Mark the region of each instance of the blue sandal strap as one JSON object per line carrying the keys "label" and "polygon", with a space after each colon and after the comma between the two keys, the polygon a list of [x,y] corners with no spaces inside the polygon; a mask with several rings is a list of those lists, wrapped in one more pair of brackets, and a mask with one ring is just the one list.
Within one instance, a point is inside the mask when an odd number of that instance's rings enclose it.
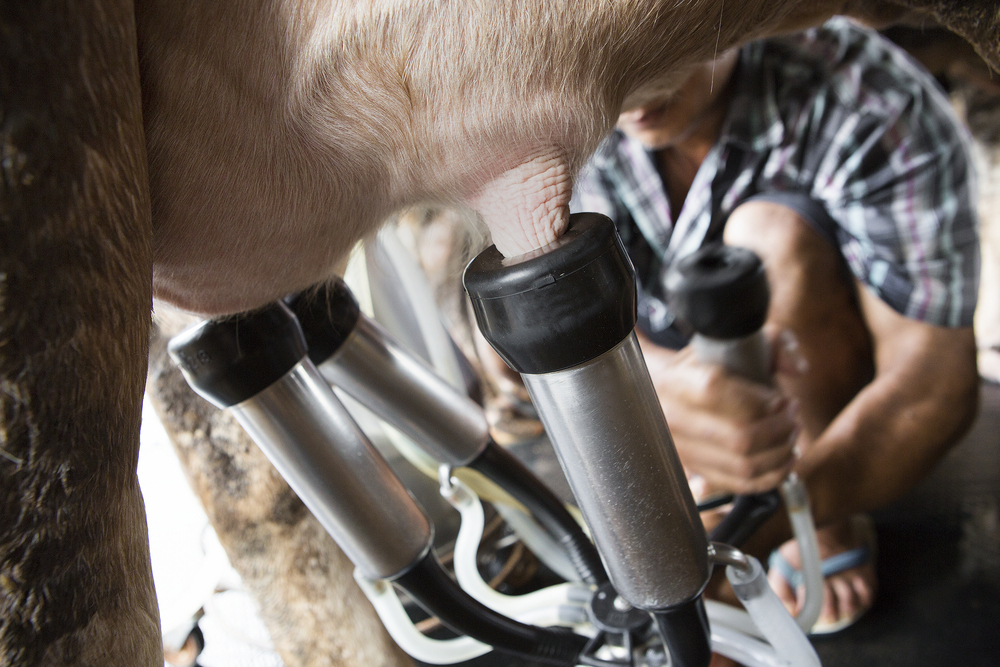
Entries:
{"label": "blue sandal strap", "polygon": [[794,568],[776,548],[769,554],[768,563],[769,570],[777,570],[793,590],[797,589],[803,585],[803,576],[801,571]]}
{"label": "blue sandal strap", "polygon": [[821,571],[824,578],[863,565],[871,560],[871,548],[866,544],[834,555],[826,559],[821,562]]}
{"label": "blue sandal strap", "polygon": [[[861,566],[871,560],[872,549],[866,544],[829,557],[821,562],[821,573],[824,578],[837,574],[846,570]],[[802,572],[791,565],[777,549],[771,552],[768,561],[769,568],[777,570],[793,589],[797,589],[804,584]]]}

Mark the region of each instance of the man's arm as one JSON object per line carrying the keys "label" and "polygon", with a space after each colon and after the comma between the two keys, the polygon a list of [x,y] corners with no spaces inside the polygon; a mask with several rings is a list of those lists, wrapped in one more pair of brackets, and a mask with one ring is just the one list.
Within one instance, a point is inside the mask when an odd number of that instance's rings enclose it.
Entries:
{"label": "man's arm", "polygon": [[979,393],[972,328],[935,327],[900,315],[863,287],[858,287],[860,306],[873,338],[875,378],[858,393],[805,450],[803,457],[796,462],[792,449],[798,405],[778,389],[752,383],[698,361],[690,349],[678,352],[658,348],[640,336],[646,359],[683,463],[690,472],[702,475],[713,488],[743,493],[772,489],[794,468],[809,487],[815,518],[821,525],[863,510],[873,509],[902,495],[924,476],[967,429],[975,415]]}
{"label": "man's arm", "polygon": [[977,409],[978,391],[975,344],[972,328],[943,328],[903,317],[862,286],[858,286],[859,304],[872,336],[876,376],[832,421],[795,467],[809,489],[817,524],[823,524],[859,511],[875,508],[902,495],[934,466],[970,425]]}
{"label": "man's arm", "polygon": [[[679,352],[659,348],[643,340],[643,349],[679,453],[687,471],[703,476],[712,489],[748,493],[773,488],[794,468],[808,486],[815,520],[821,527],[860,511],[874,509],[903,495],[928,473],[971,424],[978,405],[978,382],[972,328],[950,328],[934,326],[903,317],[862,287],[859,302],[873,337],[876,369],[874,379],[852,399],[797,461],[788,437],[795,429],[797,404],[777,389],[754,384],[697,361],[690,349]],[[781,513],[759,530],[746,548],[752,552],[765,554],[792,535],[786,519]]]}

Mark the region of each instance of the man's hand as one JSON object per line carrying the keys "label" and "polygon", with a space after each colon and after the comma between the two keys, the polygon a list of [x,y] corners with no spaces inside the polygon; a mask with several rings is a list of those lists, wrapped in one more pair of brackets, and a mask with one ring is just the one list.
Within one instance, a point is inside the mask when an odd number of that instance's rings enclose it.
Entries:
{"label": "man's hand", "polygon": [[797,422],[798,402],[783,395],[779,389],[766,386],[729,374],[719,366],[700,362],[690,347],[678,352],[658,347],[640,335],[640,341],[648,367],[681,460],[687,470],[704,478],[711,489],[739,493],[760,492],[775,488],[791,470],[797,459],[795,445],[800,430]]}

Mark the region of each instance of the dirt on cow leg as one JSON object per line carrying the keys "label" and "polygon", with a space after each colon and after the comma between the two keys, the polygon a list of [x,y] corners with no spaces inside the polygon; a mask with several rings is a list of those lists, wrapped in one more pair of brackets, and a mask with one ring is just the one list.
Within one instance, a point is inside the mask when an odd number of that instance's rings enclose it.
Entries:
{"label": "dirt on cow leg", "polygon": [[73,2],[44,0],[38,4],[5,3],[0,14],[0,665],[59,667],[65,665],[162,666],[159,620],[151,574],[144,509],[136,477],[140,419],[151,305],[151,226],[132,3],[124,0]]}
{"label": "dirt on cow leg", "polygon": [[996,70],[1000,72],[1000,14],[996,0],[893,0],[918,11],[929,13],[943,25],[968,40],[976,49],[980,56]]}
{"label": "dirt on cow leg", "polygon": [[[353,565],[229,413],[219,410],[195,394],[165,353],[168,334],[163,333],[152,341],[147,392],[173,444],[189,482],[203,506],[231,562],[259,604],[262,618],[286,667],[401,667],[413,663],[392,641],[353,578]],[[176,318],[163,329],[175,334],[181,322]]]}

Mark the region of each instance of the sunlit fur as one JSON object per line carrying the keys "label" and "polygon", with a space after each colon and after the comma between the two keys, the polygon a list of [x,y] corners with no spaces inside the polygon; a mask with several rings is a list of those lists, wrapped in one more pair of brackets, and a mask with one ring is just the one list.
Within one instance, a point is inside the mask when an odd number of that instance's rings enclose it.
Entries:
{"label": "sunlit fur", "polygon": [[399,207],[419,201],[496,200],[498,209],[482,211],[491,229],[519,227],[518,212],[505,213],[504,201],[525,201],[541,227],[554,215],[548,194],[532,198],[530,177],[496,180],[505,172],[531,160],[562,165],[557,197],[567,198],[577,169],[613,124],[625,98],[652,81],[659,89],[683,78],[687,65],[712,57],[718,40],[722,48],[773,29],[795,1],[754,0],[721,7],[717,0],[683,0],[676,2],[574,0],[522,3],[494,0],[451,2],[313,2],[232,0],[214,3],[142,0],[138,6],[145,112],[151,172],[155,249],[155,294],[186,308],[214,313],[244,310],[323,279],[349,246]]}
{"label": "sunlit fur", "polygon": [[[218,0],[139,0],[137,7],[154,225],[155,295],[188,309],[215,314],[244,310],[322,280],[356,240],[375,229],[391,212],[411,203],[464,201],[479,209],[496,238],[514,249],[557,234],[577,170],[614,122],[623,105],[634,106],[679,84],[692,64],[712,58],[721,49],[758,37],[813,25],[836,12],[847,11],[881,22],[901,13],[891,2],[772,0],[556,0],[516,2],[505,0]],[[910,0],[905,3],[956,14],[957,24],[994,52],[998,22],[990,0],[949,10],[945,1]]]}

